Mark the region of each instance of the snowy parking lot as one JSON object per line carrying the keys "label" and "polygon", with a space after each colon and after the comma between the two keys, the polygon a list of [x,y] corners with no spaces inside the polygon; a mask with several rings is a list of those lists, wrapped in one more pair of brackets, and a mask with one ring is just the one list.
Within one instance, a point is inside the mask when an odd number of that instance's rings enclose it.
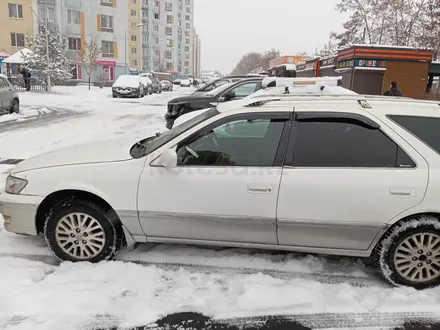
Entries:
{"label": "snowy parking lot", "polygon": [[[154,244],[141,246],[131,253],[123,251],[118,255],[117,260],[98,264],[58,262],[47,249],[44,239],[15,235],[5,232],[0,214],[0,329],[87,329],[128,328],[148,326],[152,328],[167,328],[166,323],[158,321],[168,315],[181,315],[186,322],[182,328],[243,329],[260,328],[281,320],[292,330],[299,324],[298,329],[369,328],[394,328],[411,321],[427,323],[440,321],[440,288],[419,291],[409,288],[395,288],[384,282],[374,269],[361,260],[353,258],[328,258],[321,256],[227,248],[216,248]],[[20,93],[22,113],[0,116],[0,181],[4,183],[5,171],[21,160],[58,148],[85,142],[135,134],[140,139],[164,130],[164,117],[167,102],[177,96],[189,93],[190,89],[181,88],[169,93],[156,94],[139,99],[113,99],[109,88],[57,87],[52,95],[41,93]],[[197,314],[179,314],[175,313],[200,313],[209,319],[197,318]]]}

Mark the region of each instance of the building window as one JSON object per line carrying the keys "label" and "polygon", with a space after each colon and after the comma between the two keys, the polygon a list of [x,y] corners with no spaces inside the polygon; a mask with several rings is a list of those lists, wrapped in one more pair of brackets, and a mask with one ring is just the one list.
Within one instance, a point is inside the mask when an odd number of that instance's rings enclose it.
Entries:
{"label": "building window", "polygon": [[131,35],[131,41],[135,42],[137,39],[136,35]]}
{"label": "building window", "polygon": [[131,47],[131,52],[132,54],[136,54],[137,52],[137,48],[135,47]]}
{"label": "building window", "polygon": [[23,6],[20,4],[8,4],[9,16],[9,18],[22,19],[23,17]]}
{"label": "building window", "polygon": [[172,35],[172,28],[170,27],[166,27],[165,29],[166,35]]}
{"label": "building window", "polygon": [[142,16],[145,18],[149,17],[148,16],[148,10],[143,10],[142,12]]}
{"label": "building window", "polygon": [[165,3],[165,10],[168,11],[172,11],[172,3]]}
{"label": "building window", "polygon": [[190,23],[186,23],[186,28],[189,29],[190,29]]}
{"label": "building window", "polygon": [[11,33],[11,46],[16,47],[24,47],[25,45],[25,41],[24,34],[20,33]]}
{"label": "building window", "polygon": [[113,16],[101,15],[101,27],[102,29],[113,30]]}
{"label": "building window", "polygon": [[149,4],[149,2],[148,4],[149,0],[143,0],[143,4],[144,6],[148,6]]}
{"label": "building window", "polygon": [[186,13],[190,13],[190,7],[186,7]]}
{"label": "building window", "polygon": [[113,5],[113,0],[101,0],[101,6],[102,4],[107,5]]}
{"label": "building window", "polygon": [[68,23],[71,24],[80,24],[80,12],[75,10],[68,10]]}
{"label": "building window", "polygon": [[189,52],[190,48],[189,50],[190,47],[189,46],[185,46],[185,51],[188,52]]}
{"label": "building window", "polygon": [[168,59],[172,59],[172,51],[168,50],[166,51],[165,52],[165,58]]}
{"label": "building window", "polygon": [[157,36],[155,39],[155,43],[158,44],[159,44],[159,39]]}
{"label": "building window", "polygon": [[167,41],[167,46],[169,47],[173,47],[173,40],[169,39]]}
{"label": "building window", "polygon": [[49,8],[41,7],[40,10],[40,17],[42,20],[46,20],[46,19],[50,22],[54,22],[55,20],[55,12],[54,8]]}
{"label": "building window", "polygon": [[154,13],[154,19],[159,20],[159,13]]}
{"label": "building window", "polygon": [[103,57],[114,57],[114,42],[110,41],[102,41],[102,53]]}
{"label": "building window", "polygon": [[170,62],[166,62],[166,69],[168,70],[172,70],[173,64]]}
{"label": "building window", "polygon": [[154,31],[157,32],[159,31],[159,25],[155,24],[154,27]]}
{"label": "building window", "polygon": [[187,0],[185,1],[186,5],[190,5],[190,0]]}
{"label": "building window", "polygon": [[188,30],[186,31],[185,32],[185,36],[190,36],[190,32]]}
{"label": "building window", "polygon": [[190,44],[190,39],[186,38],[186,44],[190,45],[188,44]]}
{"label": "building window", "polygon": [[132,66],[137,66],[137,60],[132,60],[131,63]]}
{"label": "building window", "polygon": [[81,50],[81,38],[73,38],[69,37],[68,40],[68,49],[71,50]]}
{"label": "building window", "polygon": [[137,24],[135,22],[131,22],[131,28],[136,28]]}
{"label": "building window", "polygon": [[155,0],[154,3],[157,8],[158,6],[159,8],[160,4],[158,0]]}
{"label": "building window", "polygon": [[189,15],[185,15],[185,17],[186,21],[190,21],[190,16]]}
{"label": "building window", "polygon": [[148,36],[144,36],[143,38],[143,42],[148,43],[149,39]]}
{"label": "building window", "polygon": [[172,24],[173,22],[173,16],[169,15],[167,15],[167,23]]}
{"label": "building window", "polygon": [[185,61],[184,63],[185,67],[188,67],[189,65],[189,61]]}
{"label": "building window", "polygon": [[132,9],[130,12],[131,17],[132,16],[136,16],[137,14],[136,10]]}

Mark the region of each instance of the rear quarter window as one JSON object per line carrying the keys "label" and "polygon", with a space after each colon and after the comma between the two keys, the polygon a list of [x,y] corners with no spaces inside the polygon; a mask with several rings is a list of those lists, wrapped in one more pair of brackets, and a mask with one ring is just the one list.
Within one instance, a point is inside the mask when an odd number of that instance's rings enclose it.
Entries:
{"label": "rear quarter window", "polygon": [[434,117],[411,116],[393,115],[387,115],[387,117],[401,127],[409,132],[427,145],[438,153],[440,154],[440,118]]}

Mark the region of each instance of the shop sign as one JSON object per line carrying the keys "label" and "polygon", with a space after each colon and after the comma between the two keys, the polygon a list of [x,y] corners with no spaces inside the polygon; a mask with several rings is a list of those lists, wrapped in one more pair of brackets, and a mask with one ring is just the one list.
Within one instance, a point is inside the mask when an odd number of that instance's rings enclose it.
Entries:
{"label": "shop sign", "polygon": [[333,58],[329,58],[322,60],[322,66],[327,66],[334,65],[335,63],[335,57],[331,57]]}
{"label": "shop sign", "polygon": [[116,66],[116,61],[106,60],[97,60],[94,62],[98,65],[107,66]]}
{"label": "shop sign", "polygon": [[306,66],[305,63],[299,63],[301,64],[297,64],[297,71],[302,70],[304,70]]}
{"label": "shop sign", "polygon": [[363,60],[359,59],[355,61],[355,66],[358,67],[363,67],[380,68],[386,68],[386,61],[372,60]]}
{"label": "shop sign", "polygon": [[336,69],[352,68],[354,65],[354,60],[348,60],[350,61],[346,61],[338,62],[336,67],[338,68]]}

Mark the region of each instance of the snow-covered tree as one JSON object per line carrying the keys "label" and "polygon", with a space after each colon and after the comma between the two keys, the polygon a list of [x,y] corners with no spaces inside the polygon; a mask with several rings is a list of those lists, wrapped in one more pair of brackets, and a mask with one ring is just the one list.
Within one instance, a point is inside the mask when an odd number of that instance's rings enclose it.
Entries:
{"label": "snow-covered tree", "polygon": [[96,60],[101,56],[102,50],[100,42],[97,39],[93,39],[88,42],[85,42],[84,49],[78,51],[77,57],[75,62],[81,65],[81,67],[88,75],[88,79],[89,91],[91,87],[91,80],[92,76],[95,71],[97,65]]}
{"label": "snow-covered tree", "polygon": [[34,54],[28,54],[24,56],[24,66],[41,77],[45,83],[50,75],[52,85],[56,83],[62,82],[70,78],[71,78],[71,61],[64,55],[65,41],[58,33],[52,33],[48,34],[49,52],[49,60],[47,57],[46,44],[47,46],[46,28],[43,24],[35,37],[27,38],[27,47],[32,50]]}

